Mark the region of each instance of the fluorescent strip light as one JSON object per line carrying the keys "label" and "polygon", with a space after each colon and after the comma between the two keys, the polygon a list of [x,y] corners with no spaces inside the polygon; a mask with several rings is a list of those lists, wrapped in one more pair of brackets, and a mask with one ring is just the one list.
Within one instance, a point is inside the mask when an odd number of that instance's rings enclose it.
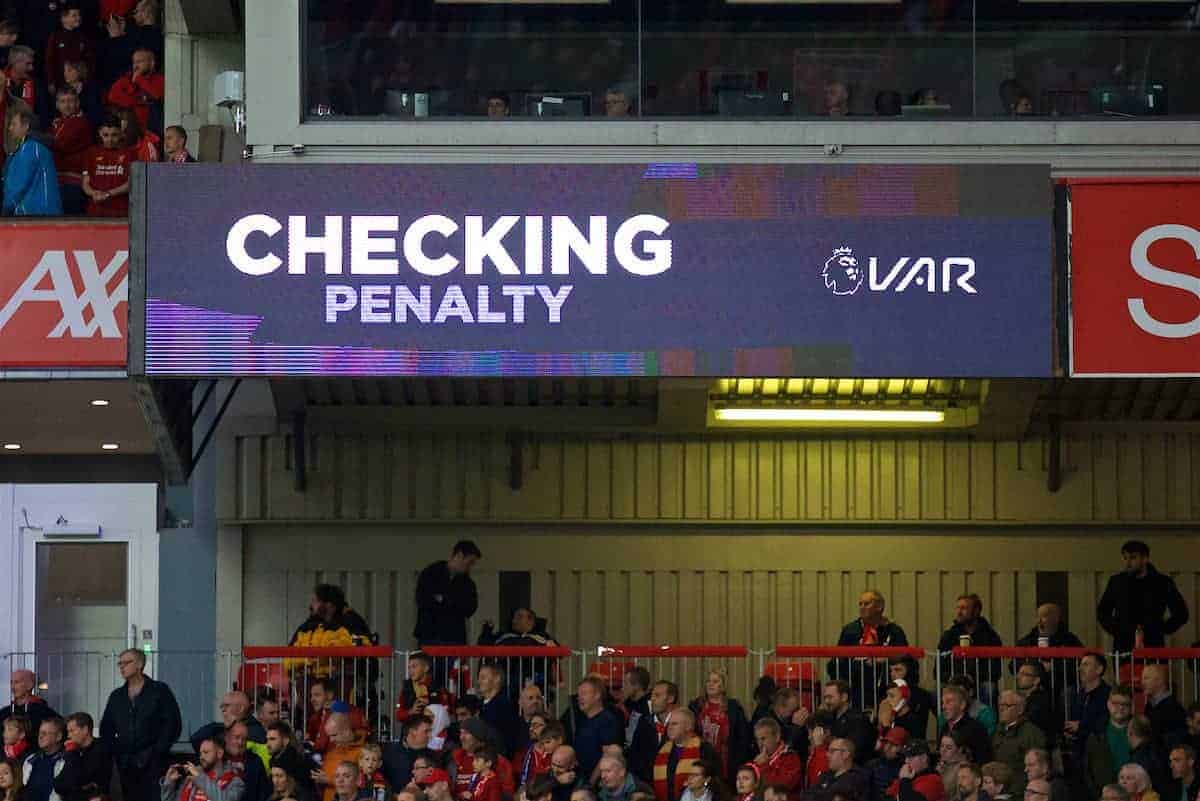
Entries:
{"label": "fluorescent strip light", "polygon": [[722,421],[755,422],[871,423],[918,423],[935,424],[945,422],[945,412],[937,410],[821,408],[780,407],[774,408],[733,408],[715,409],[715,418]]}
{"label": "fluorescent strip light", "polygon": [[612,0],[435,0],[435,5],[609,5]]}
{"label": "fluorescent strip light", "polygon": [[835,5],[896,5],[901,4],[903,0],[725,0],[728,5],[820,5],[824,6]]}

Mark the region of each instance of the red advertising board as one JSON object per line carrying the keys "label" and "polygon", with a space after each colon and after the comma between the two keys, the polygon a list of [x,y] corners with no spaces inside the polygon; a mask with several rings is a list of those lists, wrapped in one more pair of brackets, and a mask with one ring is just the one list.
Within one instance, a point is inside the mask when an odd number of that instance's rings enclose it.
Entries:
{"label": "red advertising board", "polygon": [[1176,179],[1082,180],[1068,182],[1071,195],[1071,374],[1075,376],[1200,376],[1200,180]]}
{"label": "red advertising board", "polygon": [[26,223],[8,219],[0,224],[0,369],[107,368],[125,369],[127,362],[128,283],[128,228],[126,222],[112,223],[71,221]]}

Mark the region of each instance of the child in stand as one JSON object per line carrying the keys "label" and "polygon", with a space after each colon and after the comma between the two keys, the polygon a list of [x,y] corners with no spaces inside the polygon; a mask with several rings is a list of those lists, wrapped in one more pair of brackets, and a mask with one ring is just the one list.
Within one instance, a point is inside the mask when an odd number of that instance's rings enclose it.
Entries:
{"label": "child in stand", "polygon": [[391,799],[392,795],[391,790],[381,771],[383,759],[381,746],[375,743],[369,743],[362,746],[359,758],[360,775],[358,784],[360,798],[378,799],[381,789],[384,799]]}
{"label": "child in stand", "polygon": [[5,758],[18,764],[29,749],[28,734],[28,719],[18,716],[6,718],[3,723],[3,738]]}
{"label": "child in stand", "polygon": [[502,801],[503,796],[500,779],[496,774],[496,767],[498,759],[496,751],[490,746],[483,746],[474,752],[473,766],[475,773],[470,782],[468,789],[461,794],[462,801]]}

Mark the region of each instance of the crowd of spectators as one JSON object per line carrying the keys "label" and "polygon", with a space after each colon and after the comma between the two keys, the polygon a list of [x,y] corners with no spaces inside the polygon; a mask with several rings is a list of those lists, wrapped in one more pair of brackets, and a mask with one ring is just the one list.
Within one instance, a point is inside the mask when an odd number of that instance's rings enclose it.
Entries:
{"label": "crowd of spectators", "polygon": [[180,126],[164,127],[163,38],[159,0],[0,0],[0,116],[4,121],[4,146],[1,150],[4,216],[70,216],[125,217],[127,213],[131,162],[194,162],[187,148],[187,132]]}
{"label": "crowd of spectators", "polygon": [[[406,679],[395,700],[394,715],[371,714],[378,695],[349,689],[337,665],[304,658],[289,662],[290,694],[258,693],[256,705],[238,688],[221,698],[221,719],[197,729],[189,738],[194,755],[172,755],[181,731],[180,712],[169,687],[144,675],[145,654],[129,649],[117,661],[124,683],[112,691],[96,734],[91,716],[79,712],[64,719],[35,694],[35,677],[27,670],[12,673],[12,703],[1,711],[5,753],[0,768],[0,801],[105,801],[117,785],[126,801],[576,801],[1196,801],[1200,801],[1200,704],[1185,709],[1173,694],[1167,665],[1144,663],[1138,688],[1108,680],[1110,665],[1098,651],[1073,661],[1071,678],[1052,687],[1043,659],[983,660],[971,670],[947,675],[937,698],[923,688],[916,662],[906,655],[883,660],[883,681],[876,683],[875,659],[832,661],[815,697],[762,677],[750,713],[730,693],[724,672],[708,671],[700,696],[687,699],[673,682],[630,664],[620,676],[589,674],[576,684],[561,716],[549,712],[549,694],[562,691],[546,672],[512,672],[512,662],[482,662],[468,688],[455,687],[423,650],[409,654]],[[1188,609],[1171,579],[1153,569],[1146,544],[1132,540],[1123,547],[1125,570],[1111,579],[1097,609],[1099,620],[1120,643],[1156,645],[1187,621]],[[426,567],[418,581],[416,637],[422,646],[464,644],[479,598],[470,572],[483,555],[473,542],[461,541],[448,559]],[[377,641],[338,586],[318,585],[292,644],[355,647]],[[846,646],[899,646],[908,642],[901,626],[887,618],[885,597],[874,590],[861,594],[858,618],[845,626],[838,644]],[[1001,643],[976,595],[959,597],[942,647]],[[535,612],[520,607],[503,635],[487,625],[482,641],[520,647],[555,644]],[[1056,606],[1044,603],[1022,645],[1077,647]],[[1005,672],[1012,674],[1015,689],[996,690]]]}

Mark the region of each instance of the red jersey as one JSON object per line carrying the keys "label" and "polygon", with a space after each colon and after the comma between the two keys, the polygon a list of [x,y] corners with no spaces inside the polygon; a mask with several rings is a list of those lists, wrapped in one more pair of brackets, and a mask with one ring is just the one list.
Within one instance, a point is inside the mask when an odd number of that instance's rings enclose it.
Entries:
{"label": "red jersey", "polygon": [[90,121],[80,113],[69,117],[58,117],[52,122],[51,129],[53,140],[51,145],[60,184],[79,185],[93,142],[93,129]]}
{"label": "red jersey", "polygon": [[160,158],[159,138],[154,133],[147,131],[142,137],[131,149],[133,153],[135,160],[146,162],[158,162]]}
{"label": "red jersey", "polygon": [[503,795],[500,778],[493,772],[484,776],[477,776],[472,779],[469,791],[472,801],[502,801]]}
{"label": "red jersey", "polygon": [[7,78],[7,89],[8,93],[21,100],[32,110],[36,110],[38,98],[36,83],[30,78],[19,81],[11,76],[11,67],[5,71]]}
{"label": "red jersey", "polygon": [[729,771],[728,758],[728,743],[730,731],[730,724],[725,702],[705,702],[698,721],[698,726],[702,739],[709,744],[720,757],[725,773]]}
{"label": "red jersey", "polygon": [[817,786],[820,775],[828,770],[828,757],[827,746],[816,746],[811,749],[809,754],[806,771],[806,787],[811,789]]}
{"label": "red jersey", "polygon": [[[83,175],[87,177],[91,188],[100,191],[110,191],[130,181],[130,164],[133,159],[127,149],[109,149],[97,145],[89,151],[86,157]],[[88,216],[109,217],[128,217],[128,192],[102,201],[89,198],[87,212]]]}
{"label": "red jersey", "polygon": [[452,759],[456,767],[455,784],[453,789],[455,799],[460,798],[462,793],[470,790],[471,783],[475,775],[472,755],[464,749],[460,748],[452,751]]}
{"label": "red jersey", "polygon": [[133,109],[143,129],[148,128],[149,106],[151,102],[162,103],[165,91],[165,81],[162,73],[154,73],[147,75],[136,75],[128,73],[115,82],[108,93],[108,103],[123,109]]}
{"label": "red jersey", "polygon": [[800,756],[787,747],[781,744],[762,767],[762,775],[764,784],[773,785],[777,784],[785,786],[791,799],[798,799],[805,777],[805,769]]}

